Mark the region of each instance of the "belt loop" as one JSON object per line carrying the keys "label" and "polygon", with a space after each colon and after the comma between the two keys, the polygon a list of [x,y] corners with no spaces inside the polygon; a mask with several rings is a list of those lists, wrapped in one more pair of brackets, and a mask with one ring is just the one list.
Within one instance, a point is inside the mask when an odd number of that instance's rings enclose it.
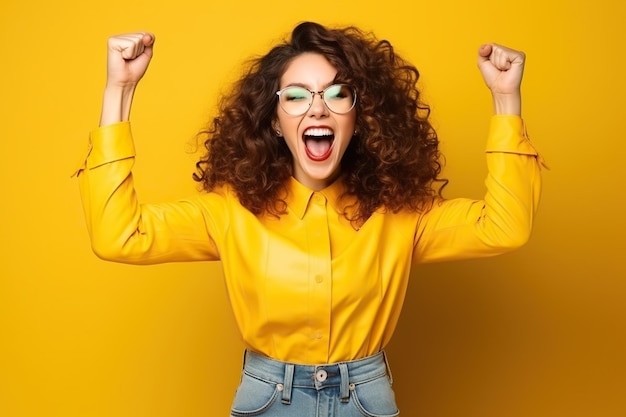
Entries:
{"label": "belt loop", "polygon": [[293,385],[294,370],[295,366],[291,363],[287,363],[285,366],[284,385],[282,394],[282,398],[281,402],[284,404],[291,404],[292,383]]}
{"label": "belt loop", "polygon": [[345,403],[349,401],[350,394],[349,387],[349,378],[348,367],[346,363],[339,363],[338,365],[340,373],[341,378],[340,387],[340,401]]}
{"label": "belt loop", "polygon": [[392,375],[390,366],[388,360],[387,356],[386,351],[383,350],[383,357],[386,367],[389,379],[391,386],[393,383],[393,375]]}

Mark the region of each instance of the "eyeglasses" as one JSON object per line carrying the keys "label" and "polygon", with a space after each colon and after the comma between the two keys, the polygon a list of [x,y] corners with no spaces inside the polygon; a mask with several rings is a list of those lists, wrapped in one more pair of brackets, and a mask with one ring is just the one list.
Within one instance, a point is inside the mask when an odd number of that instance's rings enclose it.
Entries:
{"label": "eyeglasses", "polygon": [[326,107],[332,112],[338,114],[345,114],[352,110],[356,102],[356,92],[354,88],[345,84],[335,84],[326,88],[322,91],[315,92],[299,86],[290,86],[276,92],[279,98],[279,103],[282,109],[288,114],[292,116],[300,116],[306,113],[313,103],[313,98],[316,94],[320,95]]}

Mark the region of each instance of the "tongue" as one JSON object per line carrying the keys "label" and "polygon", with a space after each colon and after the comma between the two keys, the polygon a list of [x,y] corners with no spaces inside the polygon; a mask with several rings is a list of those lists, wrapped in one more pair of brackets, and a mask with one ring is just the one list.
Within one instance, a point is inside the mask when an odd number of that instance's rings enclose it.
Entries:
{"label": "tongue", "polygon": [[331,146],[332,141],[327,139],[306,139],[305,143],[308,150],[313,156],[322,156],[327,153]]}

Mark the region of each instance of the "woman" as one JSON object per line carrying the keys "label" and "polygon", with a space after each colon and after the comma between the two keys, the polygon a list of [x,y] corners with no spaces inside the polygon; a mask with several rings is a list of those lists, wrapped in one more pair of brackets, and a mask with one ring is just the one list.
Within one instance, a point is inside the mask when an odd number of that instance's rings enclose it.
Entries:
{"label": "woman", "polygon": [[391,45],[355,28],[331,29],[309,22],[298,25],[289,39],[252,63],[247,72],[222,101],[218,114],[204,133],[207,152],[198,163],[195,177],[207,192],[185,201],[159,204],[138,204],[131,174],[135,154],[128,120],[134,89],[146,70],[152,55],[154,36],[146,32],[109,38],[108,71],[100,128],[92,131],[89,155],[78,176],[94,252],[103,259],[138,264],[179,261],[222,260],[231,305],[247,350],[243,376],[232,406],[231,415],[300,416],[389,416],[398,414],[384,352],[398,320],[412,264],[417,263],[495,255],[515,249],[527,241],[540,190],[540,159],[525,135],[521,118],[520,90],[525,54],[494,44],[481,46],[477,62],[493,98],[494,111],[487,143],[487,192],[483,201],[442,198],[438,140],[417,89],[418,70],[395,54]]}

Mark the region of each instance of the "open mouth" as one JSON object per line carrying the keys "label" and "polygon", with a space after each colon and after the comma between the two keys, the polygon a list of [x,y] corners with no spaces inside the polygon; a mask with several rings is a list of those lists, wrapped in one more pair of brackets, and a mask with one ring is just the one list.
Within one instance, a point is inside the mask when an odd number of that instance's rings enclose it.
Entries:
{"label": "open mouth", "polygon": [[331,155],[333,147],[334,137],[334,132],[329,128],[309,128],[304,131],[303,138],[307,156],[314,161],[324,161]]}

